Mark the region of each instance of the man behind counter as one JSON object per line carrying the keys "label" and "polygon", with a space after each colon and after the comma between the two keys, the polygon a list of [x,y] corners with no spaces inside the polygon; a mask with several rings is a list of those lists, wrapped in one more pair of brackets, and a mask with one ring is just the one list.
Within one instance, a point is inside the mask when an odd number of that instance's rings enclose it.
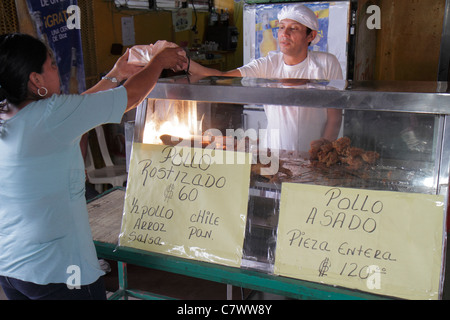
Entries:
{"label": "man behind counter", "polygon": [[[224,72],[202,66],[192,61],[190,67],[190,72],[195,75],[208,76],[220,76],[295,79],[319,79],[334,80],[343,78],[341,67],[336,57],[330,53],[309,51],[307,46],[317,44],[320,39],[317,35],[319,28],[318,20],[314,12],[305,6],[297,4],[284,6],[278,14],[279,25],[278,36],[279,52],[272,51],[265,57],[257,59],[239,68]],[[308,151],[311,141],[323,138],[332,141],[338,137],[342,119],[342,111],[338,109],[312,108],[300,108],[268,105],[264,107],[268,121],[267,132],[279,132],[279,139],[273,138],[271,142],[268,135],[262,145],[274,149],[298,151]]]}

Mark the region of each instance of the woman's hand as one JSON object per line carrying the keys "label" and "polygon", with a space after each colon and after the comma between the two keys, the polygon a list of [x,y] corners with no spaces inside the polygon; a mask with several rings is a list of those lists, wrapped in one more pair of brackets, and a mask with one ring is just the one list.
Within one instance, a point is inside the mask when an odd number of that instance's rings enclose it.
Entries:
{"label": "woman's hand", "polygon": [[116,77],[119,82],[119,83],[125,80],[126,80],[133,75],[142,70],[143,66],[137,66],[133,64],[129,64],[128,61],[129,54],[130,50],[128,49],[127,49],[124,55],[123,55],[118,59],[113,68],[108,74],[107,76],[110,77]]}

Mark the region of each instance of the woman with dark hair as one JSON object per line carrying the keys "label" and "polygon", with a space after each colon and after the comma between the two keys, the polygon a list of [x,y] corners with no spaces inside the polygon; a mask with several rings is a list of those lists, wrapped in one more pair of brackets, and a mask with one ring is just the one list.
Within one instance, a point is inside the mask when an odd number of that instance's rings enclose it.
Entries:
{"label": "woman with dark hair", "polygon": [[[154,56],[146,66],[140,68],[127,63],[128,51],[118,60],[112,70],[97,84],[82,95],[61,95],[59,74],[51,52],[41,41],[25,34],[0,35],[0,283],[8,299],[106,299],[102,278],[103,272],[99,266],[91,234],[84,194],[85,179],[83,158],[80,149],[80,137],[93,128],[104,123],[120,123],[123,113],[139,104],[153,88],[163,69],[183,69],[188,65],[181,48],[169,48]],[[123,86],[116,86],[126,79]]]}

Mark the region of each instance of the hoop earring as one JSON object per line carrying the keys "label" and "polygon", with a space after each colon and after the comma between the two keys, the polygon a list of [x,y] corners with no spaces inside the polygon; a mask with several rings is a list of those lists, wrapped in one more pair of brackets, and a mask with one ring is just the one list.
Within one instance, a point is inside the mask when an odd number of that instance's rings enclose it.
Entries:
{"label": "hoop earring", "polygon": [[[44,97],[46,96],[48,92],[47,88],[43,87],[42,87],[38,89],[37,92],[40,97]],[[41,89],[42,89],[46,92],[45,93],[41,93]]]}

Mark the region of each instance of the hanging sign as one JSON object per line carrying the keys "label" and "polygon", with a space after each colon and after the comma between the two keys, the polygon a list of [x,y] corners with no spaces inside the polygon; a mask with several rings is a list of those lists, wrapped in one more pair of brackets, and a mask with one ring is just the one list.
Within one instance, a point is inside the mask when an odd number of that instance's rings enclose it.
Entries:
{"label": "hanging sign", "polygon": [[173,26],[175,30],[175,32],[190,30],[192,25],[192,9],[188,8],[181,8],[177,10],[172,12],[172,18]]}
{"label": "hanging sign", "polygon": [[439,298],[443,253],[444,196],[343,188],[286,183],[282,187],[275,267],[275,274],[316,282],[366,291],[371,293],[409,299],[435,299]]}
{"label": "hanging sign", "polygon": [[239,267],[241,262],[243,241],[245,232],[250,174],[251,155],[246,153],[219,150],[134,143],[130,163],[121,233],[119,239],[119,245],[192,259]]}

